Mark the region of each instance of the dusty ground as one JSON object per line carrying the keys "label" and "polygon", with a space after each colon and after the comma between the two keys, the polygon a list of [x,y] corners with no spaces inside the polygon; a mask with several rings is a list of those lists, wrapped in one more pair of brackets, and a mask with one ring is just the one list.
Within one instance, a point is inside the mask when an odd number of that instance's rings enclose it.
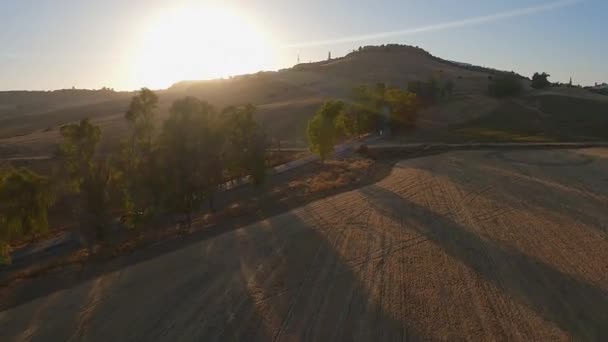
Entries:
{"label": "dusty ground", "polygon": [[608,149],[594,149],[574,151],[497,151],[453,152],[399,162],[387,178],[375,184],[323,199],[281,215],[103,275],[29,301],[17,301],[0,314],[0,340],[97,340],[101,341],[146,340],[321,340],[607,340],[608,330]]}

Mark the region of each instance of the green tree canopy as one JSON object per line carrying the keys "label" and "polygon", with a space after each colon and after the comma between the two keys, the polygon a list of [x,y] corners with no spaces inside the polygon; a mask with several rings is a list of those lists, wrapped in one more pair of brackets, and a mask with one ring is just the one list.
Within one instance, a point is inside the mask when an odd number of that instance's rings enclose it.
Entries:
{"label": "green tree canopy", "polygon": [[227,118],[228,154],[230,161],[229,166],[234,173],[240,176],[251,175],[255,184],[259,184],[264,181],[266,168],[265,157],[266,145],[267,145],[265,133],[259,124],[254,120],[253,115],[256,109],[252,104],[241,108],[233,107],[226,108],[223,113]]}
{"label": "green tree canopy", "polygon": [[99,241],[104,240],[106,227],[110,224],[111,218],[111,183],[113,174],[113,170],[110,164],[106,161],[98,161],[93,164],[87,174],[83,179],[80,189],[80,215],[81,233],[85,235],[86,240],[91,244],[95,241]]}
{"label": "green tree canopy", "polygon": [[346,105],[341,113],[337,118],[336,125],[339,133],[347,137],[355,136],[359,136],[362,134],[377,130],[380,128],[380,116],[377,110],[363,104],[357,103],[353,103]]}
{"label": "green tree canopy", "polygon": [[390,120],[391,126],[395,129],[406,129],[415,127],[417,118],[418,100],[416,94],[408,91],[404,91],[397,88],[390,88],[385,95],[390,108]]}
{"label": "green tree canopy", "polygon": [[141,223],[145,222],[145,218],[157,209],[159,200],[158,193],[155,188],[158,184],[154,178],[159,175],[154,174],[155,166],[154,154],[155,116],[158,100],[157,94],[146,88],[142,88],[137,96],[132,98],[129,108],[125,114],[125,118],[129,125],[129,136],[127,141],[122,144],[121,159],[118,167],[120,171],[117,178],[121,184],[123,208],[126,214],[126,225],[134,227]]}
{"label": "green tree canopy", "polygon": [[137,96],[134,96],[131,101],[129,108],[125,114],[125,118],[129,123],[131,130],[130,142],[133,149],[137,148],[144,149],[149,148],[152,142],[154,134],[154,117],[158,102],[158,97],[154,92],[147,88],[142,88]]}
{"label": "green tree canopy", "polygon": [[112,171],[108,163],[94,158],[97,146],[101,137],[101,128],[92,124],[88,119],[84,119],[78,124],[70,124],[62,127],[60,132],[64,140],[59,146],[57,154],[62,162],[62,168],[70,178],[69,189],[78,195],[78,204],[76,211],[81,233],[86,238],[90,248],[94,246],[95,241],[104,237],[104,230],[110,219],[109,203],[110,189],[109,185],[111,178]]}
{"label": "green tree canopy", "polygon": [[337,123],[337,119],[346,105],[341,101],[327,101],[319,108],[314,116],[308,123],[308,137],[311,151],[318,153],[322,160],[325,160],[333,150],[334,146],[337,141],[340,134]]}
{"label": "green tree canopy", "polygon": [[164,201],[167,208],[186,215],[190,224],[190,214],[200,206],[202,202],[210,197],[220,181],[223,168],[222,161],[222,142],[217,140],[223,136],[218,133],[219,126],[215,120],[216,114],[214,108],[210,105],[193,97],[187,97],[174,102],[170,110],[170,115],[164,124],[159,143],[160,165],[163,182],[164,196]]}
{"label": "green tree canopy", "polygon": [[90,123],[89,119],[82,119],[79,124],[69,124],[61,127],[60,133],[63,138],[63,142],[59,146],[56,155],[62,162],[62,169],[69,180],[68,183],[74,187],[78,188],[83,179],[89,172],[91,167],[97,144],[99,143],[101,135],[101,128]]}
{"label": "green tree canopy", "polygon": [[53,203],[55,198],[50,180],[26,168],[15,169],[11,168],[0,173],[0,263],[10,263],[10,242],[21,237],[30,236],[48,231],[48,209]]}

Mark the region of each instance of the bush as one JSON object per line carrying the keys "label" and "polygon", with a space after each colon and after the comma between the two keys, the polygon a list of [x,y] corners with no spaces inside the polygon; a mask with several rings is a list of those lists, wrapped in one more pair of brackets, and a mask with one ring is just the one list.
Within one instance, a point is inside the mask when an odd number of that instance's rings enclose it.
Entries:
{"label": "bush", "polygon": [[536,89],[539,89],[551,86],[551,84],[548,80],[548,77],[550,77],[550,75],[544,72],[542,74],[536,73],[532,76],[532,79],[531,86]]}
{"label": "bush", "polygon": [[491,96],[500,98],[502,97],[517,96],[522,92],[523,88],[521,82],[515,75],[506,74],[499,77],[492,79],[488,87],[488,94]]}

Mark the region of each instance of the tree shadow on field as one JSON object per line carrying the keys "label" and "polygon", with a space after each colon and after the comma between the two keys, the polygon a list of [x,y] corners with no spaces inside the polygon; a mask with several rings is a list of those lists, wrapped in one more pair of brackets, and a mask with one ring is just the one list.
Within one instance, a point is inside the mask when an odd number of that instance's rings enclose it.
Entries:
{"label": "tree shadow on field", "polygon": [[[251,324],[262,320],[246,288],[247,280],[239,270],[239,258],[226,256],[239,248],[239,241],[232,235],[183,249],[152,262],[141,263],[131,268],[103,275],[91,281],[42,299],[39,303],[32,303],[14,308],[0,315],[0,335],[6,340],[20,339],[27,330],[27,336],[41,340],[101,340],[110,341],[137,340],[146,341],[167,340],[249,340]],[[262,327],[254,331],[259,340],[268,341],[273,337]],[[236,330],[225,329],[231,320],[237,321],[242,317],[246,317]],[[109,279],[107,286],[97,285]],[[27,319],[33,310],[35,319]],[[235,315],[234,308],[238,306],[240,312]]]}
{"label": "tree shadow on field", "polygon": [[[34,338],[68,340],[71,335],[77,339],[132,340],[177,340],[310,341],[419,340],[420,336],[415,330],[386,310],[393,298],[381,295],[377,286],[388,286],[385,281],[378,282],[376,277],[389,278],[389,271],[383,264],[370,262],[352,266],[344,256],[348,237],[344,230],[334,229],[312,218],[306,207],[179,250],[161,257],[108,275],[114,280],[106,287],[100,288],[91,307],[88,293],[92,287],[87,284],[61,292],[61,296],[39,315],[36,321],[48,321]],[[0,331],[11,330],[8,336],[17,335],[27,321],[28,310],[20,306],[0,314]],[[54,328],[58,319],[60,328]]]}
{"label": "tree shadow on field", "polygon": [[398,219],[397,214],[406,211],[404,218],[406,224],[438,245],[449,255],[456,258],[497,287],[505,291],[519,302],[529,307],[546,320],[553,322],[577,339],[584,340],[605,340],[608,336],[608,292],[576,279],[555,269],[551,266],[513,249],[495,242],[485,240],[451,220],[379,186],[373,185],[359,191],[369,199],[370,205],[387,217]]}
{"label": "tree shadow on field", "polygon": [[[468,194],[478,194],[483,192],[483,196],[501,203],[510,200],[516,206],[525,206],[526,210],[543,210],[555,212],[594,229],[608,237],[608,211],[604,210],[608,202],[608,182],[593,183],[594,176],[601,181],[601,172],[608,167],[608,160],[580,155],[573,151],[555,151],[560,155],[549,155],[555,160],[549,161],[538,161],[522,159],[518,154],[523,151],[493,151],[485,153],[477,162],[451,154],[451,159],[457,161],[457,165],[446,163],[444,158],[438,164],[422,163],[402,165],[396,164],[396,168],[409,169],[413,168],[429,172],[434,177],[443,177],[447,178]],[[597,174],[592,174],[589,164],[593,165]],[[469,207],[476,203],[468,203]],[[524,193],[525,201],[521,200]],[[478,196],[468,196],[474,199]]]}
{"label": "tree shadow on field", "polygon": [[[265,331],[272,331],[271,340],[288,341],[359,341],[382,340],[420,340],[419,333],[406,323],[398,319],[385,310],[389,298],[376,298],[368,287],[373,286],[373,282],[366,282],[359,273],[338,250],[348,239],[343,230],[334,229],[319,222],[304,222],[300,216],[304,215],[308,221],[312,217],[306,207],[296,213],[290,212],[265,221],[266,225],[258,224],[241,232],[249,237],[240,247],[241,272],[246,281],[250,299],[254,304],[261,320],[257,326]],[[227,325],[227,336],[236,336],[250,340],[263,340],[253,329],[249,335],[235,334],[229,331],[242,331],[242,326],[252,326],[252,321],[235,319]],[[388,271],[383,266],[369,264],[361,267],[379,268],[373,271],[381,277]],[[235,317],[248,317],[239,310],[235,310]]]}

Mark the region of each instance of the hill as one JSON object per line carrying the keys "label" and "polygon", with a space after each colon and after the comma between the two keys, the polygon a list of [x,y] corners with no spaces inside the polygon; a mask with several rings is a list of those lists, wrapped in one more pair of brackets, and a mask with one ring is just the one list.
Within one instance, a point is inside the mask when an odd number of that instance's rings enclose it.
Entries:
{"label": "hill", "polygon": [[[286,140],[302,145],[305,140],[306,123],[320,104],[328,98],[348,98],[353,87],[363,84],[374,84],[380,82],[405,88],[410,81],[419,80],[425,81],[432,77],[443,81],[452,80],[456,86],[454,97],[421,113],[421,128],[408,139],[422,140],[447,139],[444,131],[436,129],[463,123],[478,118],[514,110],[520,115],[521,108],[512,109],[511,100],[497,100],[489,98],[485,95],[490,78],[500,71],[441,59],[418,47],[395,45],[374,47],[366,47],[340,58],[320,62],[300,64],[293,67],[274,72],[265,72],[207,81],[188,81],[180,82],[165,90],[158,91],[160,102],[160,119],[166,116],[171,103],[176,99],[185,96],[195,96],[219,107],[252,103],[258,107],[257,118],[264,126],[269,136],[274,139]],[[3,157],[48,154],[58,138],[57,127],[89,116],[104,128],[103,147],[110,149],[117,144],[124,131],[125,125],[122,116],[133,93],[105,89],[97,91],[77,90],[64,90],[52,92],[0,92],[0,153]],[[529,88],[527,79],[518,75],[525,85],[527,102],[536,103],[534,97],[549,93],[556,97],[564,97],[566,102],[571,98],[583,98],[594,103],[604,96],[579,89],[535,91]],[[605,109],[603,105],[593,106],[594,113]],[[473,140],[477,138],[468,136],[464,139]],[[528,116],[520,124],[525,126]],[[460,136],[451,134],[450,139]]]}

